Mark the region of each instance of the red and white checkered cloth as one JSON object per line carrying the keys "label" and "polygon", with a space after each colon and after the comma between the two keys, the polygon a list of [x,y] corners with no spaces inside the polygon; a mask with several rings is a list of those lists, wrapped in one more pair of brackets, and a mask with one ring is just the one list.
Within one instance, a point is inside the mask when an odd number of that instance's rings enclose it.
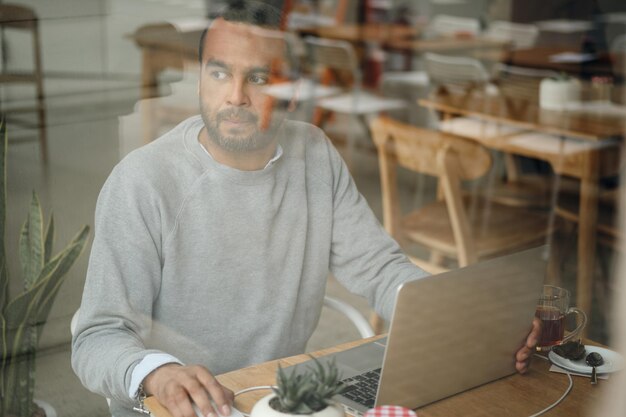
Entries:
{"label": "red and white checkered cloth", "polygon": [[398,406],[387,405],[383,406],[379,406],[369,410],[365,413],[364,417],[417,417],[417,414],[412,410],[404,407]]}

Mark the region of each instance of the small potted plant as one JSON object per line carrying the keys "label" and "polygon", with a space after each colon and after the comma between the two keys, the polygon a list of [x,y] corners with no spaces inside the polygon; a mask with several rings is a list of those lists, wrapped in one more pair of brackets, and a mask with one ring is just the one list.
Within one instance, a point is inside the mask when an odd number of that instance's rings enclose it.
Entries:
{"label": "small potted plant", "polygon": [[287,374],[279,364],[277,375],[277,386],[273,387],[273,393],[263,398],[255,404],[249,417],[281,417],[299,415],[308,415],[316,417],[344,417],[344,412],[342,406],[333,400],[334,396],[342,393],[346,387],[341,383],[339,373],[334,362],[329,362],[325,367],[313,357],[314,367],[309,367],[308,372]]}

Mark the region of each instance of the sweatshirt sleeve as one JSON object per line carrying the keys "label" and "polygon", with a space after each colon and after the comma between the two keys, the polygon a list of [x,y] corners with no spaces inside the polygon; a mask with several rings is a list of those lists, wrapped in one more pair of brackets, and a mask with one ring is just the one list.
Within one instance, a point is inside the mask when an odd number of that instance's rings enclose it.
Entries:
{"label": "sweatshirt sleeve", "polygon": [[331,146],[330,155],[333,177],[333,221],[331,255],[330,261],[331,271],[342,285],[352,292],[365,297],[378,314],[385,318],[390,319],[395,301],[397,289],[403,282],[427,276],[427,273],[410,262],[395,240],[388,235],[357,188],[344,162],[335,149]]}
{"label": "sweatshirt sleeve", "polygon": [[79,378],[89,390],[127,404],[131,401],[128,395],[133,369],[148,354],[162,352],[145,348],[144,341],[151,331],[153,301],[159,291],[161,280],[161,248],[162,242],[158,202],[139,172],[123,162],[115,168],[103,187],[97,202],[95,220],[95,234],[77,326],[72,342],[72,366]]}

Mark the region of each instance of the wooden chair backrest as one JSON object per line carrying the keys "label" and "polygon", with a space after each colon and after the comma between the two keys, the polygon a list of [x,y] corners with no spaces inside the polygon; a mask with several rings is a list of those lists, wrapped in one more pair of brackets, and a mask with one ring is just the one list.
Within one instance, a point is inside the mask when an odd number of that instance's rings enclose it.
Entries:
{"label": "wooden chair backrest", "polygon": [[531,68],[518,67],[507,65],[500,65],[497,70],[498,73],[495,81],[501,94],[507,97],[523,99],[537,104],[539,100],[539,84],[542,79],[558,76],[558,72],[550,70],[535,69]]}
{"label": "wooden chair backrest", "polygon": [[397,239],[401,238],[399,227],[401,216],[395,169],[399,165],[413,171],[437,177],[445,201],[457,248],[459,264],[465,266],[477,261],[476,246],[473,241],[469,219],[463,204],[460,181],[480,178],[490,169],[492,160],[489,152],[479,144],[462,138],[405,124],[380,115],[369,124],[378,152],[381,180],[384,226],[390,235]]}
{"label": "wooden chair backrest", "polygon": [[308,37],[306,42],[311,59],[315,64],[334,69],[348,71],[354,74],[358,71],[358,60],[353,46],[348,41],[335,40],[322,38]]}
{"label": "wooden chair backrest", "polygon": [[482,63],[477,59],[471,57],[443,55],[429,52],[424,54],[424,67],[431,83],[436,87],[449,87],[458,86],[464,88],[485,87],[490,81],[492,77]]}
{"label": "wooden chair backrest", "polygon": [[32,29],[37,23],[37,16],[33,10],[27,7],[5,4],[7,5],[0,5],[0,27],[10,27],[20,29]]}
{"label": "wooden chair backrest", "polygon": [[463,181],[476,179],[482,177],[491,167],[491,156],[487,150],[477,143],[455,136],[410,125],[381,116],[371,122],[372,137],[379,152],[379,157],[388,158],[393,158],[394,162],[407,169],[437,177],[441,176],[442,172],[437,160],[440,153],[444,150],[455,157],[458,163],[456,171],[459,180]]}

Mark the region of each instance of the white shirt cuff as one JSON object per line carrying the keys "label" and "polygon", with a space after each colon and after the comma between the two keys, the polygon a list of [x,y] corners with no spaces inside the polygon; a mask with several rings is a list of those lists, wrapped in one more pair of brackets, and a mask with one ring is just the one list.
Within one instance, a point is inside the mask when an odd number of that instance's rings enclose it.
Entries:
{"label": "white shirt cuff", "polygon": [[153,353],[145,356],[133,370],[131,376],[131,381],[128,394],[131,399],[136,399],[138,394],[139,386],[143,381],[146,376],[159,367],[168,363],[175,363],[183,365],[181,361],[171,355],[163,353]]}

